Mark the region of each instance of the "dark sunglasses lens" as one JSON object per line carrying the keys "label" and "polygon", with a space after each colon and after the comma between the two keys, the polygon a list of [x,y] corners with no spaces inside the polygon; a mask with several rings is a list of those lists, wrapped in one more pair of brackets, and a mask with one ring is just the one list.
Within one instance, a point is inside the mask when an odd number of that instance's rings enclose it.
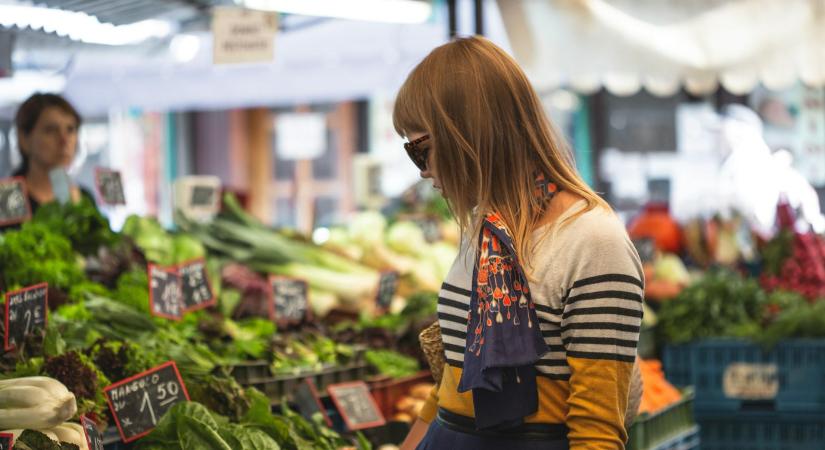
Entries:
{"label": "dark sunglasses lens", "polygon": [[413,151],[413,161],[418,168],[422,171],[427,171],[428,149],[423,149],[415,148]]}

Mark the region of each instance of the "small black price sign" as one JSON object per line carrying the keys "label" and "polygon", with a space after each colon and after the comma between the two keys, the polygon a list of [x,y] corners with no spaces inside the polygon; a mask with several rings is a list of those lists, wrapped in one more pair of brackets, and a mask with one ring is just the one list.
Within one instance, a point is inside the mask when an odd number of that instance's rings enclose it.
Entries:
{"label": "small black price sign", "polygon": [[381,273],[377,292],[376,301],[379,310],[384,311],[390,310],[389,309],[398,287],[399,281],[399,276],[398,272],[392,271],[385,271]]}
{"label": "small black price sign", "polygon": [[332,427],[333,425],[319,397],[314,381],[310,378],[306,378],[295,390],[293,399],[296,405],[298,410],[306,419],[311,421],[316,414],[320,414],[328,426]]}
{"label": "small black price sign", "polygon": [[329,386],[327,389],[333,401],[350,431],[355,431],[363,429],[381,426],[385,424],[385,420],[367,386],[363,381],[359,382],[343,383]]}
{"label": "small black price sign", "polygon": [[7,225],[21,223],[27,220],[32,216],[24,179],[19,177],[0,180],[0,225]]}
{"label": "small black price sign", "polygon": [[184,312],[194,311],[208,307],[216,303],[209,280],[205,261],[203,258],[196,260],[181,264],[178,271],[181,279],[184,308]]}
{"label": "small black price sign", "polygon": [[181,279],[176,268],[166,268],[150,264],[148,269],[149,283],[150,314],[160,317],[176,320],[181,320],[184,308],[183,304],[181,284]]}
{"label": "small black price sign", "polygon": [[174,404],[189,400],[189,395],[174,361],[170,361],[161,365],[134,376],[108,386],[104,390],[111,413],[115,419],[116,425],[123,441],[128,443],[148,434],[154,429],[161,418]]}
{"label": "small black price sign", "polygon": [[0,450],[12,450],[14,445],[14,435],[11,433],[0,433]]}
{"label": "small black price sign", "polygon": [[654,261],[656,249],[654,240],[651,238],[644,237],[646,238],[641,238],[633,239],[632,241],[637,250],[641,261],[644,262],[650,262]]}
{"label": "small black price sign", "polygon": [[85,437],[87,444],[89,450],[104,450],[103,438],[95,422],[89,419],[85,416],[80,416],[81,424],[84,430]]}
{"label": "small black price sign", "polygon": [[95,172],[95,181],[98,194],[103,203],[110,205],[126,205],[124,189],[121,174],[119,171],[101,168],[97,168]]}
{"label": "small black price sign", "polygon": [[216,190],[213,186],[196,185],[192,188],[190,200],[190,205],[193,207],[210,207],[215,204]]}
{"label": "small black price sign", "polygon": [[48,284],[44,283],[7,293],[5,297],[5,319],[4,347],[7,351],[13,349],[16,345],[24,340],[25,336],[36,330],[41,329],[46,326],[48,310]]}
{"label": "small black price sign", "polygon": [[298,323],[304,320],[307,316],[309,310],[308,293],[308,285],[306,281],[287,277],[270,276],[270,285],[272,293],[272,303],[273,313],[275,320],[281,323]]}

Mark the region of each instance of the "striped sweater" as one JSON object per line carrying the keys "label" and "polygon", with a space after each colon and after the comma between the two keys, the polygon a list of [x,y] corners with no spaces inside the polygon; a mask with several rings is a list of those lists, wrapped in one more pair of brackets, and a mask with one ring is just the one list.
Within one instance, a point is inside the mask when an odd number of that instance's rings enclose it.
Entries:
{"label": "striped sweater", "polygon": [[[530,286],[542,332],[550,351],[536,364],[538,373],[539,411],[526,420],[531,423],[564,423],[569,427],[570,450],[622,449],[627,438],[624,421],[633,366],[642,317],[643,271],[636,251],[619,219],[610,211],[594,209],[578,216],[560,227],[545,227],[535,232]],[[447,362],[441,385],[431,395],[421,415],[423,421],[432,422],[439,407],[464,416],[473,416],[472,392],[459,394],[457,390],[463,364],[474,259],[474,253],[464,245],[439,293],[438,314]],[[582,209],[586,203],[579,201],[559,217],[559,222]]]}

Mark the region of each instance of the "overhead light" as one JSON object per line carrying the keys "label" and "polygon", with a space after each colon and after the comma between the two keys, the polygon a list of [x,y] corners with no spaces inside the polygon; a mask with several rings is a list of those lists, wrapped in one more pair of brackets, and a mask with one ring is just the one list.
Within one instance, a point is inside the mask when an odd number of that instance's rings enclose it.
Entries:
{"label": "overhead light", "polygon": [[36,92],[62,92],[66,84],[66,78],[62,75],[48,74],[36,71],[18,70],[10,78],[0,78],[0,105],[15,104],[21,102],[31,95]]}
{"label": "overhead light", "polygon": [[243,0],[242,5],[248,8],[261,10],[300,15],[328,17],[355,20],[390,23],[422,23],[429,19],[432,12],[432,7],[429,2],[414,0]]}
{"label": "overhead light", "polygon": [[136,44],[151,38],[162,38],[170,35],[174,30],[172,24],[167,21],[151,19],[124,25],[116,25],[109,23],[101,23],[96,17],[80,12],[75,12],[46,7],[17,4],[0,4],[0,26],[7,27],[30,28],[47,32],[53,32],[60,36],[65,36],[73,40],[91,44],[114,45]]}
{"label": "overhead light", "polygon": [[175,60],[182,63],[192,61],[197,55],[201,45],[201,41],[198,36],[190,34],[178,34],[173,37],[169,44],[170,50]]}

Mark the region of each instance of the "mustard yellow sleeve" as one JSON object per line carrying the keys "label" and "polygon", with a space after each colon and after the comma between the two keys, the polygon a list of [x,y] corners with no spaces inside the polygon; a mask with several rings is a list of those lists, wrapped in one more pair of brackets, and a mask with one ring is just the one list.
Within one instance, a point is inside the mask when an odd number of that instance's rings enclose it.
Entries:
{"label": "mustard yellow sleeve", "polygon": [[432,388],[432,389],[419,415],[420,418],[425,422],[429,424],[434,420],[437,414],[438,406],[438,392],[439,386],[437,385]]}
{"label": "mustard yellow sleeve", "polygon": [[622,230],[613,233],[608,226],[589,234],[580,251],[581,258],[574,267],[563,300],[562,339],[571,373],[569,384],[568,413],[566,421],[569,431],[570,450],[623,450],[628,437],[624,423],[628,405],[628,399],[643,312],[642,308],[644,275],[635,249]]}
{"label": "mustard yellow sleeve", "polygon": [[568,358],[568,363],[571,369],[569,407],[566,423],[569,429],[568,438],[570,442],[570,450],[610,450],[623,449],[628,438],[624,424],[625,412],[627,408],[629,387],[633,364],[620,361]]}

